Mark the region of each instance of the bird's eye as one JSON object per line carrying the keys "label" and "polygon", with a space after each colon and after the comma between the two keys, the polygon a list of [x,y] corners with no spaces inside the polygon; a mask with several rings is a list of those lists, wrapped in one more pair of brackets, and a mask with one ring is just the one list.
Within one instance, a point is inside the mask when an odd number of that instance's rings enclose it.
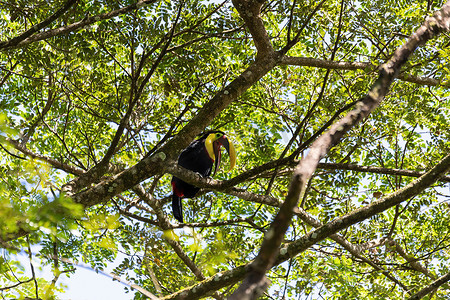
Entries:
{"label": "bird's eye", "polygon": [[216,137],[220,137],[221,135],[222,134],[218,133],[217,132]]}

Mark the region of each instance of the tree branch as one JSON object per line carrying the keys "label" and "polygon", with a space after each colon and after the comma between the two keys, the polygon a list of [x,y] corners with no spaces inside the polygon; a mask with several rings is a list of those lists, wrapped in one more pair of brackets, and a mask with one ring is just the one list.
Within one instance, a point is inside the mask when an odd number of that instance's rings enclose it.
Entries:
{"label": "tree branch", "polygon": [[6,141],[12,146],[19,151],[28,156],[34,159],[37,159],[47,163],[53,167],[57,169],[59,169],[71,174],[78,176],[84,174],[84,171],[80,169],[70,165],[61,162],[52,158],[47,157],[37,153],[32,152],[20,143],[17,141],[7,138]]}
{"label": "tree branch", "polygon": [[[317,5],[311,12],[298,30],[294,38],[292,40],[290,37],[291,24],[289,24],[287,42],[285,46],[279,51],[284,55],[296,44],[297,44],[299,40],[304,28],[306,27],[313,17],[321,7],[325,1],[325,0],[320,1]],[[295,6],[295,1],[294,4]]]}
{"label": "tree branch", "polygon": [[[353,164],[337,163],[320,163],[317,165],[317,169],[330,170],[342,170],[369,173],[388,175],[400,176],[415,177],[417,178],[423,175],[426,171],[418,171],[402,169],[380,167],[374,166],[365,166]],[[294,168],[289,168],[279,171],[279,175],[285,175],[293,172]],[[445,182],[450,182],[450,176],[445,175],[438,181]],[[299,163],[296,159],[294,161],[285,163],[286,166],[293,166]],[[262,173],[262,177],[271,176],[271,172]],[[221,185],[228,186],[228,181],[224,181]],[[229,180],[234,180],[233,178]]]}
{"label": "tree branch", "polygon": [[413,269],[417,271],[422,273],[428,277],[434,280],[436,279],[436,276],[431,273],[430,272],[430,271],[423,266],[413,257],[407,254],[403,248],[394,240],[391,238],[387,240],[387,245],[391,247],[404,259],[410,264]]}
{"label": "tree branch", "polygon": [[[299,239],[287,245],[280,250],[275,260],[274,265],[278,265],[308,249],[310,247],[320,241],[331,236],[341,230],[371,217],[411,198],[422,192],[436,181],[446,172],[450,171],[450,153],[440,161],[440,162],[424,175],[409,184],[403,188],[367,206],[363,207],[323,225],[307,234]],[[217,290],[229,285],[234,284],[243,279],[251,268],[252,262],[228,271],[218,273],[214,276],[207,279],[198,284],[182,290],[162,298],[167,300],[172,299],[199,299],[208,291]]]}
{"label": "tree branch", "polygon": [[20,285],[28,283],[34,280],[34,278],[30,278],[30,279],[24,281],[20,281],[17,283],[10,286],[2,287],[0,287],[0,291],[7,291],[16,287],[20,286]]}
{"label": "tree branch", "polygon": [[[291,65],[313,67],[328,69],[347,70],[363,70],[367,72],[377,71],[377,66],[369,62],[357,62],[335,61],[318,59],[314,58],[304,57],[298,57],[284,56],[279,64],[284,65]],[[422,85],[433,86],[443,86],[445,87],[450,85],[450,82],[441,82],[440,80],[428,77],[415,76],[405,73],[401,73],[396,77],[403,81],[414,83]]]}
{"label": "tree branch", "polygon": [[[171,225],[165,216],[161,208],[161,205],[152,200],[150,197],[140,185],[137,185],[133,190],[136,194],[146,202],[152,205],[152,207],[156,214],[160,228],[164,231],[171,230]],[[203,280],[206,278],[201,271],[197,266],[186,254],[182,248],[180,243],[174,239],[169,237],[165,239],[167,242],[174,250],[179,257],[185,264],[191,270],[198,280]]]}
{"label": "tree branch", "polygon": [[3,49],[14,47],[28,38],[35,33],[39,31],[43,28],[47,26],[64,14],[68,10],[69,10],[71,6],[75,4],[79,0],[68,0],[63,7],[58,10],[45,20],[33,26],[28,30],[24,32],[18,36],[11,39],[7,41],[0,42],[0,50]]}
{"label": "tree branch", "polygon": [[48,97],[46,103],[41,113],[38,114],[31,123],[28,129],[24,134],[22,137],[21,141],[21,145],[24,146],[26,145],[28,141],[33,135],[37,126],[43,121],[45,116],[49,111],[53,104],[55,100],[55,96],[54,96],[52,91],[53,85],[53,78],[51,73],[49,71],[48,88],[48,93],[47,91]]}
{"label": "tree branch", "polygon": [[[331,163],[319,163],[317,168],[328,170],[347,170],[361,172],[381,174],[414,177],[419,177],[421,176],[426,172],[420,171],[407,170],[403,169],[387,168],[371,166],[363,166],[351,164]],[[443,176],[439,180],[442,182],[450,182],[450,176]]]}
{"label": "tree branch", "polygon": [[[89,206],[101,203],[109,199],[113,196],[133,187],[140,182],[154,175],[164,173],[168,165],[178,157],[179,152],[183,149],[223,110],[256,82],[264,75],[277,65],[279,57],[275,55],[274,57],[266,57],[255,60],[244,72],[218,93],[208,102],[204,106],[178,134],[164,145],[155,153],[150,156],[143,159],[135,165],[111,178],[73,196],[73,198],[76,202]],[[67,191],[70,196],[72,191]]]}
{"label": "tree branch", "polygon": [[[132,87],[130,90],[130,94],[128,108],[121,120],[114,136],[107,151],[101,161],[86,173],[63,186],[62,190],[67,193],[68,192],[72,193],[78,191],[96,180],[106,172],[110,161],[116,151],[117,146],[119,143],[125,129],[129,122],[129,119],[135,106],[139,101],[144,88],[156,70],[163,58],[167,54],[167,49],[172,41],[173,36],[181,14],[183,4],[180,4],[174,23],[170,31],[169,36],[160,53],[151,67],[149,72],[144,77],[139,87],[136,86],[138,77],[132,77]],[[141,68],[139,71],[136,76],[139,76]],[[141,62],[143,66],[144,59]]]}
{"label": "tree branch", "polygon": [[[333,234],[328,237],[335,241],[350,253],[350,254],[359,259],[381,273],[393,282],[397,284],[405,291],[409,291],[409,288],[399,281],[386,270],[380,266],[365,257],[360,253],[366,249],[366,245],[354,245],[338,234]],[[242,190],[233,187],[231,190],[227,190],[226,193],[247,201],[250,201],[276,207],[281,207],[282,202],[273,197],[264,195],[258,195]],[[295,215],[308,225],[317,228],[324,225],[323,224],[308,214],[304,209],[297,207],[295,210]],[[374,247],[374,244],[370,245]]]}
{"label": "tree branch", "polygon": [[431,283],[431,284],[421,290],[409,298],[407,299],[410,300],[417,300],[422,298],[428,294],[434,291],[447,282],[450,281],[450,272],[449,272]]}
{"label": "tree branch", "polygon": [[262,19],[260,15],[262,6],[265,1],[251,0],[232,0],[233,4],[239,13],[239,14],[244,21],[251,34],[257,50],[257,58],[259,57],[270,56],[274,55],[274,50],[271,43]]}
{"label": "tree branch", "polygon": [[[53,29],[40,33],[35,34],[17,42],[13,43],[10,41],[3,43],[10,43],[6,46],[0,47],[0,49],[7,49],[21,47],[25,46],[34,42],[44,40],[52,37],[61,35],[76,31],[102,20],[107,20],[140,8],[144,6],[149,5],[157,1],[155,0],[140,0],[135,3],[125,7],[115,10],[111,12],[101,14],[85,18],[82,20],[66,26]],[[70,0],[75,2],[76,0]]]}
{"label": "tree branch", "polygon": [[229,299],[240,299],[246,295],[246,299],[256,299],[254,288],[259,287],[266,281],[265,273],[275,262],[277,251],[290,224],[294,209],[297,205],[298,199],[302,197],[305,192],[306,185],[316,168],[320,159],[326,156],[330,148],[338,144],[346,132],[370,114],[379,105],[386,95],[391,84],[399,72],[401,67],[418,46],[423,44],[431,38],[443,31],[449,30],[450,24],[450,7],[447,3],[443,8],[426,21],[409,39],[404,46],[397,49],[389,61],[380,67],[379,77],[367,95],[357,103],[356,108],[350,112],[342,119],[331,127],[329,131],[318,138],[312,145],[306,157],[300,161],[293,174],[286,199],[272,223],[264,238],[258,255],[250,266],[250,269],[245,279]]}

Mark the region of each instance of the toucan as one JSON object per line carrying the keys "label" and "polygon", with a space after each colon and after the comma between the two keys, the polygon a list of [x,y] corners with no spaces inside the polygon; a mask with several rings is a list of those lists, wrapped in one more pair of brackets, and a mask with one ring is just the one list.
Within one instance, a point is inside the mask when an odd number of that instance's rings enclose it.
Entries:
{"label": "toucan", "polygon": [[[209,131],[202,134],[198,139],[194,141],[185,149],[181,153],[178,158],[178,164],[185,168],[198,173],[204,177],[210,176],[214,165],[213,177],[220,165],[221,155],[221,146],[224,146],[228,153],[230,158],[230,170],[232,170],[236,162],[236,152],[233,143],[228,138],[224,132],[220,131]],[[172,207],[174,216],[179,222],[183,223],[182,203],[181,198],[193,198],[199,190],[199,188],[193,185],[187,183],[177,177],[173,176],[171,181],[173,193],[172,196]]]}

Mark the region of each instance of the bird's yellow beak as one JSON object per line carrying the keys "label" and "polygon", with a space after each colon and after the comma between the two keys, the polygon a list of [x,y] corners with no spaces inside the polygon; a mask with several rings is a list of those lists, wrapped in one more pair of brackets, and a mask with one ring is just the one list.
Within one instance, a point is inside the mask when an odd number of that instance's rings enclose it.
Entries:
{"label": "bird's yellow beak", "polygon": [[215,161],[216,169],[220,164],[220,146],[224,146],[228,153],[230,158],[230,165],[229,172],[233,169],[236,163],[236,151],[234,146],[232,142],[228,139],[226,135],[222,133],[212,133],[205,139],[205,145],[208,153],[211,158]]}

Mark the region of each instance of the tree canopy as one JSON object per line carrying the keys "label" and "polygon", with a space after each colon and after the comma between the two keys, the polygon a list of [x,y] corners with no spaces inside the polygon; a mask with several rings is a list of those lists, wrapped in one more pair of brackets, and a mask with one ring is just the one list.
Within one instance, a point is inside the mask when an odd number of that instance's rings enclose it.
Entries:
{"label": "tree canopy", "polygon": [[[450,5],[439,1],[284,1],[238,0],[228,1],[108,0],[0,1],[0,147],[1,154],[0,177],[0,294],[4,298],[56,299],[59,277],[72,275],[79,261],[100,272],[120,254],[125,258],[115,266],[114,275],[127,283],[133,299],[257,299],[442,299],[450,296],[450,153],[450,93],[449,50]],[[221,129],[237,147],[237,166],[227,173],[228,155],[214,178],[204,178],[177,165],[178,156],[202,132]],[[170,179],[174,175],[202,189],[194,199],[183,199],[185,223],[180,225],[172,216]],[[12,254],[23,251],[53,269],[54,279],[50,281],[23,270]]]}

